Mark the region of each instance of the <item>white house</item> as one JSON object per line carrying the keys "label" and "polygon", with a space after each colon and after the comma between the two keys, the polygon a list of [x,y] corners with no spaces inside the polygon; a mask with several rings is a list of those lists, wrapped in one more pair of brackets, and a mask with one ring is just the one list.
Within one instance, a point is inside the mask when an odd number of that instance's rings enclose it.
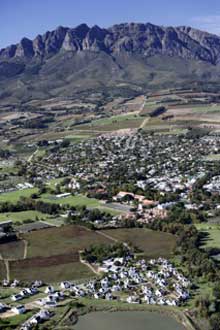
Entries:
{"label": "white house", "polygon": [[18,315],[23,314],[27,311],[26,310],[24,306],[25,305],[18,305],[20,306],[16,306],[11,309],[12,311],[13,312]]}

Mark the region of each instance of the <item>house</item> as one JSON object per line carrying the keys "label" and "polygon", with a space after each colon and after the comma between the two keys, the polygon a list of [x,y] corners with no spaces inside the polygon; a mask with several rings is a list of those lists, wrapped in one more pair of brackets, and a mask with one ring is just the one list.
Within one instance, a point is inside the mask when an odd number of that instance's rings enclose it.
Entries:
{"label": "house", "polygon": [[16,306],[11,309],[13,313],[18,314],[16,315],[24,314],[26,311],[25,307],[23,306],[25,305],[18,305],[20,306]]}
{"label": "house", "polygon": [[67,281],[64,281],[60,283],[60,288],[63,289],[69,289],[71,287],[71,283]]}
{"label": "house", "polygon": [[19,281],[15,279],[12,283],[11,286],[13,288],[17,287],[19,285]]}
{"label": "house", "polygon": [[11,296],[11,300],[15,302],[23,299],[23,296],[20,294],[16,294]]}
{"label": "house", "polygon": [[65,198],[71,195],[71,193],[64,193],[56,195],[56,198]]}
{"label": "house", "polygon": [[140,298],[137,296],[129,296],[127,299],[128,304],[129,303],[138,304],[140,303]]}
{"label": "house", "polygon": [[0,313],[1,313],[5,312],[8,307],[4,304],[0,303]]}
{"label": "house", "polygon": [[40,280],[36,280],[32,285],[32,287],[34,287],[38,288],[42,286],[43,284],[44,283]]}
{"label": "house", "polygon": [[8,280],[4,279],[2,283],[3,287],[8,287],[10,283]]}
{"label": "house", "polygon": [[0,228],[5,229],[11,227],[13,222],[12,220],[8,220],[0,222]]}
{"label": "house", "polygon": [[49,319],[50,319],[51,315],[51,313],[49,311],[45,310],[41,310],[41,311],[33,316],[28,322],[30,325],[36,325],[45,321]]}
{"label": "house", "polygon": [[55,292],[55,290],[53,286],[49,286],[47,287],[46,288],[44,292],[47,294],[50,294]]}

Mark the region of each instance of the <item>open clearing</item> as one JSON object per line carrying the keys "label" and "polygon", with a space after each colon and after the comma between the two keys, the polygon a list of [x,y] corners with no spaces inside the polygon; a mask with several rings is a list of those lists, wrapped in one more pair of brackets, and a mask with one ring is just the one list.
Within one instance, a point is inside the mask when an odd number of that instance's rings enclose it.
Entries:
{"label": "open clearing", "polygon": [[0,194],[0,202],[6,202],[11,201],[9,202],[14,203],[18,202],[21,197],[29,197],[33,194],[37,193],[38,191],[38,189],[36,188],[31,188],[29,189],[19,190],[7,193]]}
{"label": "open clearing", "polygon": [[205,223],[201,224],[196,224],[197,229],[202,232],[207,233],[207,239],[206,237],[203,241],[203,247],[208,248],[219,248],[220,250],[220,225]]}
{"label": "open clearing", "polygon": [[14,222],[23,222],[27,220],[45,220],[51,217],[47,214],[42,213],[34,210],[29,210],[31,211],[12,212],[6,213],[0,213],[0,222],[8,220],[10,220]]}
{"label": "open clearing", "polygon": [[67,197],[62,198],[58,198],[54,195],[46,194],[42,194],[40,199],[48,203],[52,203],[61,204],[63,205],[67,204],[71,206],[86,206],[92,208],[98,207],[101,205],[103,206],[97,199],[89,198],[85,196],[81,195],[77,195],[73,196],[71,195]]}

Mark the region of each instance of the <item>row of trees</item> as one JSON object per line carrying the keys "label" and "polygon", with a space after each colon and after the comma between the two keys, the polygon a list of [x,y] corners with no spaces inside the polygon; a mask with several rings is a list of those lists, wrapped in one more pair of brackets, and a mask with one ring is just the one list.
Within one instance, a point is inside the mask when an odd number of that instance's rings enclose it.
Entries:
{"label": "row of trees", "polygon": [[109,256],[114,257],[114,258],[119,257],[119,258],[127,256],[129,252],[128,248],[122,243],[115,243],[117,244],[109,245],[94,245],[89,248],[90,249],[85,249],[83,253],[82,252],[82,256],[87,262],[91,263],[95,263],[96,262],[100,263],[107,258],[109,258]]}

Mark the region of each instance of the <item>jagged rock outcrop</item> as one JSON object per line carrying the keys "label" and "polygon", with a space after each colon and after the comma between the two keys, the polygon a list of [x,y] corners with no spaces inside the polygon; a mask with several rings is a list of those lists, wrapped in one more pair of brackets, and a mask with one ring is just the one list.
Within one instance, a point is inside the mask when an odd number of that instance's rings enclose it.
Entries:
{"label": "jagged rock outcrop", "polygon": [[39,35],[32,41],[24,37],[19,44],[8,47],[0,51],[0,61],[15,58],[24,58],[45,57],[54,55],[63,50],[76,52],[86,50],[95,51],[93,52],[103,51],[109,54],[124,52],[137,53],[147,57],[160,54],[171,56],[178,56],[187,59],[201,60],[215,65],[220,63],[220,37],[188,27],[163,27],[154,25],[149,23],[145,24],[132,23],[128,24],[123,24],[115,25],[108,29],[103,29],[97,26],[89,28],[86,24],[82,24],[75,28],[58,27],[57,29],[51,32],[47,32],[41,36]]}
{"label": "jagged rock outcrop", "polygon": [[214,84],[216,88],[220,87],[220,37],[188,27],[169,27],[157,26],[152,24],[124,23],[105,29],[96,26],[88,27],[85,23],[73,28],[59,26],[56,30],[38,36],[33,40],[23,38],[19,43],[0,50],[0,104],[23,103],[33,100],[57,97],[71,97],[81,92],[98,91],[116,94],[121,93],[127,95],[138,92],[161,88],[189,86],[193,83],[202,84]]}

